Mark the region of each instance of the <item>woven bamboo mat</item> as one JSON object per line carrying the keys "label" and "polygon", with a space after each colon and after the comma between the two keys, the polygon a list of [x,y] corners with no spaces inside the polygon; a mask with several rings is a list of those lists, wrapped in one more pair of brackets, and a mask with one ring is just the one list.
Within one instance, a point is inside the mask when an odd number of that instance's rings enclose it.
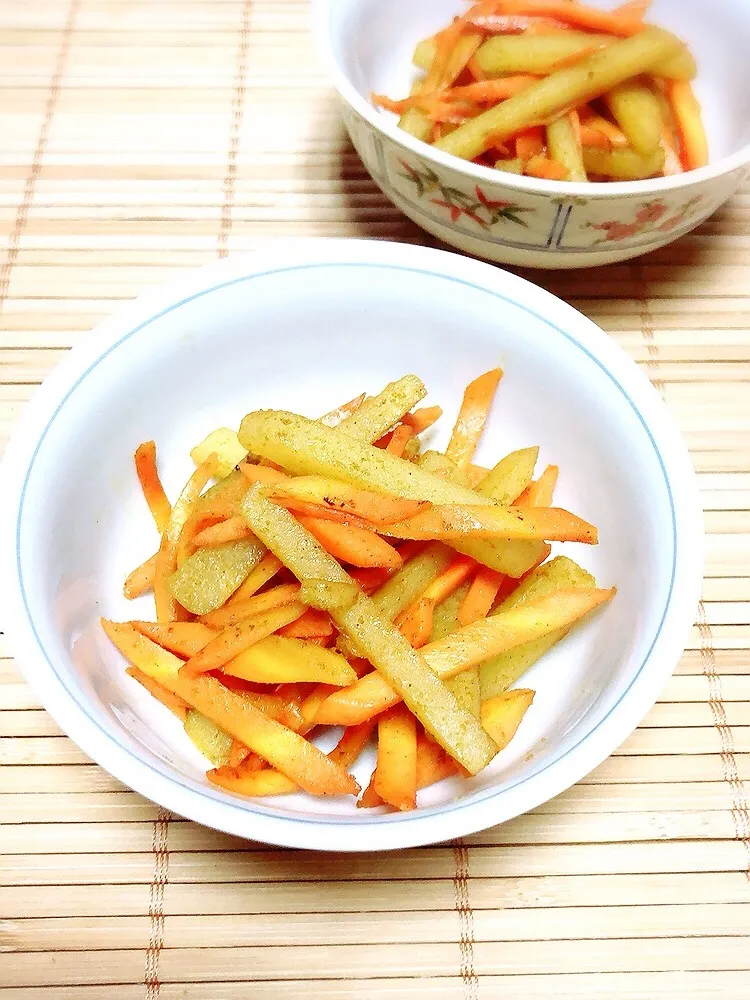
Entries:
{"label": "woven bamboo mat", "polygon": [[[689,646],[656,707],[624,746],[576,787],[527,816],[457,844],[381,856],[313,856],[249,844],[167,816],[88,761],[45,714],[0,646],[0,980],[0,1000],[200,1000],[433,997],[454,1000],[568,998],[745,998],[750,991],[750,281],[749,187],[694,234],[636,264],[577,274],[531,275],[596,320],[644,367],[680,421],[700,476],[708,536],[706,589]],[[346,141],[331,92],[315,61],[303,0],[1,0],[0,5],[0,209],[4,243],[0,264],[0,438],[4,444],[18,413],[44,376],[79,336],[142,289],[214,257],[292,235],[360,236],[420,242],[427,239],[381,197]]]}

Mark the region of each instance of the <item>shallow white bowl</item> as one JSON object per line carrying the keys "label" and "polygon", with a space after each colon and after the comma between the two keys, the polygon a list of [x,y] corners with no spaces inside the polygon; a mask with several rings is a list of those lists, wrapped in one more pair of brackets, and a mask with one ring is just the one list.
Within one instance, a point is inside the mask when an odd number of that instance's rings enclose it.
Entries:
{"label": "shallow white bowl", "polygon": [[[701,517],[694,477],[684,446],[660,399],[635,365],[597,327],[564,303],[511,274],[455,255],[419,247],[372,242],[322,240],[303,244],[278,255],[232,258],[190,274],[162,291],[146,296],[105,322],[50,375],[20,422],[3,463],[0,520],[7,628],[20,665],[50,714],[82,749],[127,785],[188,818],[242,836],[283,845],[334,850],[384,849],[436,842],[491,826],[536,806],[581,778],[621,744],[649,709],[678,660],[697,605],[701,572]],[[448,430],[467,380],[499,363],[507,370],[478,460],[489,464],[513,448],[539,443],[542,461],[560,464],[559,502],[599,525],[599,547],[567,546],[566,551],[619,591],[613,603],[560,644],[522,680],[539,693],[516,738],[485,772],[469,781],[451,779],[421,793],[418,812],[398,815],[356,810],[353,799],[317,799],[302,795],[250,802],[225,793],[205,782],[205,762],[191,746],[177,721],[124,673],[124,662],[98,629],[99,615],[121,619],[150,616],[151,598],[128,604],[120,592],[125,574],[155,548],[157,539],[134,475],[131,454],[142,439],[156,439],[168,494],[173,495],[191,471],[188,449],[215,425],[236,425],[247,410],[277,405],[314,416],[363,390],[372,392],[404,372],[418,372],[445,411]],[[356,769],[365,782],[372,759]]]}
{"label": "shallow white bowl", "polygon": [[[341,98],[344,123],[364,165],[389,199],[418,225],[461,250],[493,261],[544,268],[575,268],[601,265],[635,257],[664,245],[693,229],[729,198],[747,176],[750,159],[750,63],[747,52],[750,35],[750,4],[745,0],[654,0],[647,19],[674,32],[690,45],[700,68],[695,90],[702,105],[712,160],[707,167],[675,177],[631,182],[581,184],[515,176],[465,162],[416,139],[398,128],[396,116],[372,106],[371,92],[404,97],[419,74],[410,61],[417,42],[443,28],[468,5],[459,0],[314,0],[315,28],[326,68]],[[610,10],[623,0],[590,0],[595,5]]]}

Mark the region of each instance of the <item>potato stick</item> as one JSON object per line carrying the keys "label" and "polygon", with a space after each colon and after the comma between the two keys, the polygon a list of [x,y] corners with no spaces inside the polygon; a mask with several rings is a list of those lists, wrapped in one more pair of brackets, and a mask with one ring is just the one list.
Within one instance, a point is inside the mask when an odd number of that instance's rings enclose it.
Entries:
{"label": "potato stick", "polygon": [[329,580],[306,580],[300,587],[299,595],[301,602],[321,611],[329,611],[333,608],[350,608],[357,599],[361,589],[354,583],[333,583]]}
{"label": "potato stick", "polygon": [[357,411],[366,398],[366,394],[363,393],[348,402],[325,414],[319,418],[319,422],[327,426],[336,426],[346,417]]}
{"label": "potato stick", "polygon": [[532,480],[539,450],[537,446],[515,451],[506,456],[483,478],[475,489],[479,495],[493,500],[501,506],[511,505],[523,492]]}
{"label": "potato stick", "polygon": [[400,458],[404,453],[406,447],[413,434],[411,428],[406,424],[399,424],[394,430],[388,443],[385,449],[388,453]]}
{"label": "potato stick", "polygon": [[488,468],[473,463],[466,469],[466,476],[468,484],[472,490],[476,490],[480,483],[489,475],[490,471]]}
{"label": "potato stick", "polygon": [[[501,693],[509,687],[542,656],[566,635],[569,630],[569,626],[511,648],[492,657],[482,663],[479,668],[482,699]],[[594,577],[567,557],[559,556],[531,572],[503,601],[492,614],[501,615],[529,600],[535,600],[565,588],[588,589],[596,586]]]}
{"label": "potato stick", "polygon": [[381,799],[398,810],[407,811],[416,808],[416,757],[417,753],[416,722],[415,718],[405,705],[401,704],[383,714],[378,721],[378,749],[377,764],[374,774],[374,789]]}
{"label": "potato stick", "polygon": [[546,135],[549,154],[566,172],[567,178],[574,182],[585,182],[587,177],[583,161],[580,138],[576,135],[576,130],[569,114],[561,117],[547,125]]}
{"label": "potato stick", "polygon": [[[460,626],[458,615],[470,588],[470,584],[467,580],[443,602],[435,610],[432,638],[433,642],[455,632]],[[478,667],[472,667],[444,681],[461,705],[475,717],[479,718],[481,704],[478,671]]]}
{"label": "potato stick", "polygon": [[[340,428],[330,429],[284,411],[258,411],[244,417],[240,434],[244,446],[252,442],[251,451],[260,452],[297,474],[314,474],[347,480],[361,486],[384,490],[406,498],[438,502],[475,504],[482,501],[475,492],[453,483],[448,483],[414,465],[388,455],[381,450],[354,440],[343,434]],[[538,559],[544,546],[537,542],[513,542],[490,539],[453,541],[453,547],[494,568],[515,577],[523,575]]]}
{"label": "potato stick", "polygon": [[300,639],[271,635],[246,649],[223,666],[223,673],[255,683],[275,684],[308,683],[324,683],[339,688],[355,682],[358,676],[344,657],[335,651],[312,645],[308,642]]}
{"label": "potato stick", "polygon": [[530,484],[517,500],[517,506],[526,506],[531,507],[535,506],[548,507],[552,502],[559,471],[558,466],[550,465],[544,471],[537,481]]}
{"label": "potato stick", "polygon": [[415,650],[425,645],[430,639],[432,629],[434,602],[426,598],[421,598],[411,606],[396,619],[395,623],[401,633]]}
{"label": "potato stick", "polygon": [[137,667],[132,666],[127,668],[126,673],[138,682],[154,697],[184,722],[188,714],[189,706],[184,700],[146,674]]}
{"label": "potato stick", "polygon": [[[494,747],[474,718],[462,710],[452,695],[394,627],[379,617],[371,600],[362,594],[352,608],[331,613],[335,624],[354,646],[360,655],[369,659],[378,672],[402,694],[407,705],[442,746],[472,774],[482,769],[494,755]],[[349,582],[350,578],[332,556],[284,510],[274,506],[255,489],[243,500],[242,511],[253,529],[299,579],[326,579],[336,582]]]}
{"label": "potato stick", "polygon": [[428,450],[418,457],[417,464],[420,468],[440,478],[456,482],[460,482],[461,476],[454,462],[446,456],[433,450]]}
{"label": "potato stick", "polygon": [[663,171],[665,176],[675,176],[681,174],[683,171],[682,163],[676,147],[676,141],[675,136],[671,122],[671,112],[667,108],[667,120],[662,120],[662,128],[660,144],[664,151],[665,159]]}
{"label": "potato stick", "polygon": [[560,115],[571,108],[600,96],[616,84],[653,68],[655,64],[678,51],[682,44],[675,37],[655,27],[649,27],[630,38],[626,38],[590,55],[575,66],[557,71],[506,101],[460,126],[437,143],[438,149],[472,160],[486,150],[490,138],[507,138],[532,125]]}
{"label": "potato stick", "polygon": [[533,702],[535,691],[528,689],[516,689],[495,696],[481,703],[481,723],[502,750],[512,740],[526,712]]}
{"label": "potato stick", "polygon": [[171,506],[162,486],[157,469],[156,458],[156,447],[154,441],[148,441],[141,444],[136,450],[134,458],[136,471],[144,497],[160,534],[165,530],[171,511]]}
{"label": "potato stick", "polygon": [[[215,767],[228,765],[231,753],[233,741],[232,736],[223,730],[199,711],[190,709],[184,722],[184,728],[188,737],[201,754],[207,758]],[[241,744],[237,744],[243,746],[244,752],[250,752]]]}
{"label": "potato stick", "polygon": [[446,546],[439,542],[430,544],[386,581],[372,597],[373,606],[377,614],[384,619],[391,622],[417,600],[434,579],[446,571],[455,559],[455,554]]}
{"label": "potato stick", "polygon": [[377,440],[401,420],[403,416],[422,400],[426,394],[425,386],[416,375],[408,375],[395,382],[391,383],[378,395],[366,399],[356,412],[346,417],[338,426],[336,430],[360,441],[370,443]]}
{"label": "potato stick", "polygon": [[[481,44],[483,36],[479,33],[465,31],[467,24],[467,15],[465,14],[453,22],[445,29],[434,36],[435,54],[421,88],[426,94],[441,90],[451,85],[465,67],[469,59],[473,57]],[[482,0],[481,6],[489,11],[492,0]]]}
{"label": "potato stick", "polygon": [[587,173],[619,180],[637,180],[656,176],[662,173],[666,155],[660,145],[650,156],[644,157],[629,148],[614,149],[609,152],[591,147],[584,147],[583,156]]}
{"label": "potato stick", "polygon": [[300,603],[294,601],[284,606],[239,622],[226,628],[212,639],[208,644],[186,661],[182,668],[183,675],[192,676],[212,670],[217,670],[249,646],[299,618],[307,609]]}
{"label": "potato stick", "polygon": [[613,44],[616,40],[611,36],[570,32],[532,36],[522,35],[489,37],[477,52],[475,59],[478,65],[489,78],[500,77],[506,74],[526,74],[545,75],[561,67],[557,64],[572,57],[580,59],[585,55]]}
{"label": "potato stick", "polygon": [[185,658],[190,658],[206,646],[218,633],[201,622],[177,622],[160,624],[146,621],[132,621],[131,623],[139,632],[164,648]]}
{"label": "potato stick", "polygon": [[597,529],[586,521],[563,509],[550,507],[489,507],[453,505],[436,505],[402,522],[380,527],[380,533],[394,538],[417,539],[442,539],[450,542],[470,537],[493,537],[520,540],[571,541],[597,544],[598,536]]}
{"label": "potato stick", "polygon": [[673,81],[668,84],[667,92],[681,144],[683,169],[690,170],[705,166],[708,162],[708,146],[705,130],[702,123],[700,106],[688,81]]}
{"label": "potato stick", "polygon": [[228,604],[234,604],[243,601],[252,596],[274,577],[282,567],[281,561],[271,553],[266,553],[256,567],[251,570],[244,581],[229,599]]}
{"label": "potato stick", "polygon": [[489,613],[493,605],[504,577],[495,571],[485,567],[480,567],[477,572],[472,582],[469,590],[458,612],[458,623],[465,626],[486,617]]}
{"label": "potato stick", "polygon": [[514,158],[512,159],[508,159],[496,160],[494,164],[494,169],[495,169],[519,175],[523,173],[524,162],[518,158]]}
{"label": "potato stick", "polygon": [[131,572],[125,581],[123,588],[123,593],[126,599],[132,600],[144,594],[153,588],[155,573],[157,556],[155,553],[143,563]]}
{"label": "potato stick", "polygon": [[697,75],[697,65],[695,59],[687,47],[683,45],[679,51],[669,58],[660,63],[654,68],[654,72],[658,75],[670,80],[692,81]]}
{"label": "potato stick", "polygon": [[284,498],[296,498],[320,506],[327,506],[344,515],[352,514],[375,525],[392,523],[414,515],[429,505],[425,502],[415,501],[357,488],[348,483],[322,477],[304,476],[293,479],[268,490],[266,494],[276,502]]}
{"label": "potato stick", "polygon": [[[447,679],[506,650],[571,626],[577,620],[614,596],[614,590],[570,589],[547,594],[474,623],[422,648],[419,654],[438,678]],[[379,672],[364,676],[351,687],[332,694],[321,707],[316,718],[318,724],[337,725],[358,724],[399,702],[400,696]]]}
{"label": "potato stick", "polygon": [[332,635],[334,630],[330,614],[313,608],[308,608],[303,615],[293,622],[279,629],[279,634],[283,636],[306,639],[326,638]]}
{"label": "potato stick", "polygon": [[440,406],[432,406],[422,407],[406,414],[402,418],[402,422],[410,426],[415,434],[420,434],[429,428],[439,419],[443,412]]}
{"label": "potato stick", "polygon": [[154,575],[154,592],[157,621],[164,622],[177,620],[180,615],[180,609],[175,598],[168,585],[169,578],[176,569],[177,545],[183,528],[203,488],[216,472],[217,457],[213,454],[194,472],[172,508],[162,535],[161,545],[157,554]]}
{"label": "potato stick", "polygon": [[217,455],[217,478],[223,479],[231,474],[234,470],[247,456],[247,452],[239,443],[236,432],[223,426],[213,431],[198,445],[191,450],[190,455],[197,467],[213,453]]}
{"label": "potato stick", "polygon": [[615,120],[627,138],[630,146],[642,156],[648,157],[658,148],[661,139],[662,119],[660,105],[657,97],[647,84],[639,79],[631,79],[615,86],[604,95],[605,102]]}
{"label": "potato stick", "polygon": [[181,660],[140,634],[130,626],[102,620],[105,632],[120,651],[133,664],[174,693],[312,794],[345,794],[358,792],[358,784],[342,767],[329,759],[316,747],[298,734],[265,715],[248,700],[229,690],[213,677],[206,675],[186,679],[180,674]]}
{"label": "potato stick", "polygon": [[377,567],[398,568],[402,563],[402,558],[395,548],[372,531],[350,525],[346,526],[318,518],[312,518],[308,516],[298,515],[297,520],[322,544],[324,548],[342,562],[361,567]]}
{"label": "potato stick", "polygon": [[243,601],[228,605],[202,616],[202,622],[211,629],[219,630],[231,627],[250,617],[290,604],[297,600],[303,604],[307,604],[300,592],[300,586],[296,583],[280,584],[260,594],[257,594]]}
{"label": "potato stick", "polygon": [[216,547],[203,547],[192,554],[168,580],[168,586],[180,604],[193,614],[202,615],[214,610],[223,605],[263,557],[264,549],[256,539],[250,538]]}

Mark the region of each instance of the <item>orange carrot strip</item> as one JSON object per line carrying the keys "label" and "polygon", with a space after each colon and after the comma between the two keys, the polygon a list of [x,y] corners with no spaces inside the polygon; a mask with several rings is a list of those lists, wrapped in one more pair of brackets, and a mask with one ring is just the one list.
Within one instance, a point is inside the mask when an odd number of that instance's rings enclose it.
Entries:
{"label": "orange carrot strip", "polygon": [[620,11],[605,11],[567,0],[497,0],[496,13],[551,17],[574,26],[625,37],[638,33],[644,28],[642,16],[636,9],[627,9]]}
{"label": "orange carrot strip", "polygon": [[[357,568],[349,571],[350,576],[361,588],[365,594],[369,595],[378,589],[385,583],[389,576],[389,572],[387,568],[379,567],[370,567],[368,568]],[[400,549],[398,554],[402,554]]]}
{"label": "orange carrot strip", "polygon": [[362,393],[348,402],[325,414],[319,418],[319,422],[327,426],[332,427],[336,426],[345,418],[358,410],[366,398],[366,393]]}
{"label": "orange carrot strip", "polygon": [[582,146],[598,148],[608,150],[612,149],[612,143],[608,137],[599,129],[594,127],[587,123],[580,124],[580,137]]}
{"label": "orange carrot strip", "polygon": [[240,471],[247,481],[252,484],[260,483],[264,485],[275,485],[281,482],[287,481],[290,477],[284,473],[272,468],[266,466],[252,465],[246,462],[242,462],[238,467]]}
{"label": "orange carrot strip", "polygon": [[472,558],[458,555],[447,569],[432,581],[420,597],[430,600],[435,604],[439,604],[444,601],[462,585],[477,568],[478,564]]}
{"label": "orange carrot strip", "polygon": [[549,70],[550,74],[559,70],[567,68],[575,65],[595,52],[599,51],[602,48],[606,47],[607,42],[603,41],[599,44],[595,44],[582,49],[560,59],[551,66]]}
{"label": "orange carrot strip", "polygon": [[560,163],[550,157],[543,155],[539,155],[531,158],[525,165],[525,173],[528,175],[550,180],[567,180],[570,172]]}
{"label": "orange carrot strip", "polygon": [[417,766],[416,719],[404,704],[400,704],[382,715],[378,721],[378,755],[377,764],[374,774],[374,789],[383,800],[398,810],[407,811],[416,808]]}
{"label": "orange carrot strip", "polygon": [[[496,6],[496,0],[483,0],[462,16],[457,18],[445,29],[435,36],[436,52],[422,87],[423,93],[431,93],[446,87],[457,77],[476,50],[467,52],[460,65],[455,54],[456,43],[469,25],[469,15],[478,16],[494,13]],[[482,34],[477,34],[477,49],[483,40]]]}
{"label": "orange carrot strip", "polygon": [[456,764],[448,754],[433,740],[426,737],[424,733],[420,732],[417,737],[416,783],[418,790],[427,787],[445,778],[456,774]]}
{"label": "orange carrot strip", "polygon": [[434,601],[423,598],[415,602],[401,614],[397,618],[395,623],[401,633],[415,650],[425,645],[430,640],[433,624]]}
{"label": "orange carrot strip", "polygon": [[187,702],[153,679],[136,667],[130,666],[125,672],[141,684],[147,691],[184,722],[190,707]]}
{"label": "orange carrot strip", "polygon": [[515,505],[522,507],[549,507],[552,502],[559,471],[557,466],[551,465],[546,467],[539,479],[531,483],[518,498]]}
{"label": "orange carrot strip", "polygon": [[607,119],[600,115],[593,114],[585,118],[585,125],[590,128],[600,132],[609,140],[610,147],[615,148],[623,148],[628,146],[628,139],[618,126],[611,122]]}
{"label": "orange carrot strip", "polygon": [[160,534],[164,531],[171,512],[171,507],[160,480],[156,463],[156,443],[152,440],[143,443],[137,448],[134,456],[136,471],[144,497],[147,503]]}
{"label": "orange carrot strip", "polygon": [[685,170],[693,170],[708,164],[708,143],[701,116],[701,109],[689,81],[685,80],[673,80],[668,82],[666,91],[680,139],[682,164]]}
{"label": "orange carrot strip", "polygon": [[530,160],[535,157],[543,154],[545,146],[544,143],[544,134],[541,126],[533,126],[525,131],[517,137],[515,141],[516,151],[516,157],[525,162]]}
{"label": "orange carrot strip", "polygon": [[302,702],[300,706],[301,720],[300,731],[303,735],[313,729],[316,724],[317,715],[321,707],[330,696],[336,688],[331,685],[321,683],[316,685],[312,691]]}
{"label": "orange carrot strip", "polygon": [[490,35],[505,34],[540,33],[552,30],[569,30],[569,25],[559,19],[536,16],[495,14],[482,16],[472,16],[469,20],[469,25],[480,29]]}
{"label": "orange carrot strip", "polygon": [[[496,103],[515,95],[538,81],[539,77],[531,74],[516,74],[505,77],[454,87],[441,92],[441,101],[470,101],[480,103]],[[418,103],[419,96],[407,100],[413,100]]]}
{"label": "orange carrot strip", "polygon": [[211,629],[223,629],[231,627],[248,618],[261,613],[293,603],[297,598],[300,588],[298,583],[281,584],[262,593],[253,596],[243,601],[217,609],[202,616],[201,621]]}
{"label": "orange carrot strip", "polygon": [[384,802],[375,790],[375,772],[373,772],[370,782],[357,803],[357,808],[373,808],[381,806]]}
{"label": "orange carrot strip", "polygon": [[500,573],[487,567],[482,566],[478,570],[466,595],[458,611],[458,620],[460,625],[467,625],[475,621],[486,617],[494,603],[504,576]]}
{"label": "orange carrot strip", "polygon": [[362,567],[371,567],[384,566],[390,568],[398,568],[402,563],[402,558],[396,549],[372,531],[352,526],[345,526],[334,522],[306,516],[298,516],[298,520],[323,546],[330,554],[343,562]]}
{"label": "orange carrot strip", "polygon": [[307,639],[318,638],[325,638],[333,634],[334,627],[330,615],[324,611],[309,607],[305,612],[294,621],[278,629],[278,634],[290,638],[303,638]]}
{"label": "orange carrot strip", "polygon": [[230,542],[240,540],[248,537],[252,534],[246,521],[240,516],[236,515],[203,529],[193,536],[192,541],[193,547],[216,546]]}
{"label": "orange carrot strip", "polygon": [[253,685],[249,684],[241,679],[222,672],[214,676],[226,688],[249,701],[257,708],[265,714],[291,729],[299,732],[302,722],[301,706],[293,700],[263,691],[252,690]]}
{"label": "orange carrot strip", "polygon": [[526,712],[533,702],[535,692],[530,689],[514,689],[492,697],[483,702],[481,706],[481,720],[483,728],[488,732],[501,750],[512,740]]}
{"label": "orange carrot strip", "polygon": [[381,528],[382,533],[395,538],[438,540],[483,537],[553,541],[575,541],[596,544],[598,532],[594,526],[570,512],[554,507],[464,507],[460,505],[435,505],[428,510],[400,523]]}
{"label": "orange carrot strip", "polygon": [[489,414],[496,390],[503,373],[500,368],[487,372],[471,382],[466,388],[460,410],[445,454],[462,470],[471,462]]}
{"label": "orange carrot strip", "polygon": [[168,587],[168,578],[177,568],[177,549],[182,531],[202,490],[209,480],[214,476],[218,462],[217,456],[213,454],[196,469],[173,506],[166,526],[163,532],[161,544],[156,559],[154,578],[154,592],[157,621],[164,622],[177,620],[183,613]]}
{"label": "orange carrot strip", "polygon": [[227,766],[232,767],[237,767],[245,761],[248,757],[252,755],[252,766],[256,769],[263,764],[260,758],[253,754],[246,746],[236,739],[232,739],[229,750],[228,757]]}
{"label": "orange carrot strip", "polygon": [[252,596],[281,570],[283,565],[279,559],[271,553],[266,553],[259,564],[253,569],[243,583],[228,601],[227,606],[239,603]]}
{"label": "orange carrot strip", "polygon": [[[279,484],[268,492],[274,502],[301,513],[313,516],[323,516],[323,511],[331,511],[336,516],[328,518],[369,527],[375,525],[392,523],[414,515],[430,505],[426,502],[388,495],[322,477],[300,477],[288,484]],[[290,500],[299,501],[293,507]]]}
{"label": "orange carrot strip", "polygon": [[439,419],[443,412],[440,406],[435,405],[420,408],[410,413],[405,414],[402,419],[402,423],[407,424],[412,430],[414,434],[419,434],[429,428]]}
{"label": "orange carrot strip", "polygon": [[377,722],[374,718],[357,726],[347,727],[335,748],[329,752],[328,757],[345,767],[349,767],[355,762],[373,734]]}
{"label": "orange carrot strip", "polygon": [[466,67],[470,75],[471,75],[475,82],[483,82],[488,78],[480,66],[475,56],[472,56],[468,61]]}
{"label": "orange carrot strip", "polygon": [[305,607],[297,601],[243,621],[224,629],[182,666],[181,670],[184,675],[191,676],[218,669],[249,646],[270,635],[283,626],[293,621],[304,613]]}
{"label": "orange carrot strip", "polygon": [[397,457],[402,456],[408,442],[413,435],[413,431],[408,424],[400,423],[395,429],[392,434],[389,442],[385,449],[386,452]]}
{"label": "orange carrot strip", "polygon": [[110,639],[130,662],[205,715],[221,728],[312,794],[358,794],[359,787],[354,779],[339,765],[302,737],[263,713],[248,699],[231,691],[210,675],[184,676],[180,668],[182,664],[178,658],[141,635],[132,626],[102,620],[102,625]]}
{"label": "orange carrot strip", "polygon": [[157,556],[155,553],[143,563],[131,572],[125,581],[123,588],[123,592],[126,599],[132,600],[144,594],[153,588],[156,566]]}
{"label": "orange carrot strip", "polygon": [[297,518],[301,515],[334,522],[346,526],[355,526],[362,530],[375,531],[375,526],[368,520],[346,510],[341,510],[323,503],[319,504],[297,498],[280,495],[275,495],[272,501],[292,512]]}
{"label": "orange carrot strip", "polygon": [[130,623],[142,634],[166,649],[181,656],[189,658],[198,653],[216,636],[216,632],[201,622],[186,622],[156,623],[145,621],[134,621]]}

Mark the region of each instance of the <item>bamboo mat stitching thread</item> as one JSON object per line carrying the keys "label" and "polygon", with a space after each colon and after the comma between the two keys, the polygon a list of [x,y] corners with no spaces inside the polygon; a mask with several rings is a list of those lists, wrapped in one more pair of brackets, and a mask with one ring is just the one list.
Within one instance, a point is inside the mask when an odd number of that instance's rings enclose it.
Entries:
{"label": "bamboo mat stitching thread", "polygon": [[250,20],[252,0],[244,0],[243,9],[232,104],[232,116],[230,130],[229,150],[223,188],[223,202],[217,246],[217,254],[220,259],[228,255],[228,242],[232,227],[232,219],[237,173],[237,163],[245,106],[246,83],[250,33]]}
{"label": "bamboo mat stitching thread", "polygon": [[55,113],[62,79],[67,62],[76,20],[81,0],[70,0],[68,11],[51,79],[42,123],[33,155],[31,169],[25,181],[22,198],[17,210],[14,226],[9,238],[7,257],[0,271],[0,314],[3,311],[9,288],[11,276],[17,260],[20,248],[20,241],[27,224],[29,212],[34,195],[37,181],[41,171],[42,162],[47,143],[51,123]]}
{"label": "bamboo mat stitching thread", "polygon": [[169,874],[169,859],[168,838],[171,813],[160,806],[152,830],[153,874],[149,891],[150,941],[145,955],[144,972],[144,984],[146,988],[146,1000],[158,1000],[160,993],[159,966],[161,951],[163,947],[165,926],[164,913],[164,896]]}
{"label": "bamboo mat stitching thread", "polygon": [[[708,685],[708,701],[714,725],[719,737],[723,777],[730,789],[732,805],[730,811],[737,840],[744,845],[748,857],[748,864],[745,870],[745,876],[750,882],[750,807],[744,783],[738,771],[733,734],[728,722],[723,699],[720,675],[717,670],[712,631],[707,619],[704,601],[699,602],[696,623],[701,640],[700,653],[702,670]],[[660,376],[659,363],[659,349],[655,339],[653,320],[648,303],[647,285],[642,264],[633,264],[638,293],[641,330],[648,354],[647,365],[651,382],[666,402],[666,387]]]}
{"label": "bamboo mat stitching thread", "polygon": [[479,1000],[479,981],[475,970],[474,951],[474,918],[470,898],[469,881],[470,877],[469,862],[469,850],[460,838],[453,842],[453,855],[455,867],[454,880],[455,906],[459,920],[460,974],[462,982],[465,1000]]}

